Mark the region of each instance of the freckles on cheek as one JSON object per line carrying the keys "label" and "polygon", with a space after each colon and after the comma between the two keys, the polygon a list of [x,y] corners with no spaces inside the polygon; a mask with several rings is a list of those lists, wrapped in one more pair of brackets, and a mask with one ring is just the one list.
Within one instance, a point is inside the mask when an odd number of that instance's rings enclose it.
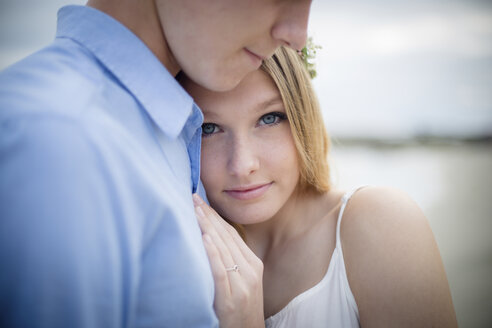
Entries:
{"label": "freckles on cheek", "polygon": [[291,172],[294,172],[295,170],[299,171],[299,161],[297,151],[294,144],[294,142],[292,139],[290,142],[284,139],[283,143],[277,146],[275,150],[274,156],[276,156],[276,163],[278,163],[278,166],[286,169]]}
{"label": "freckles on cheek", "polygon": [[265,152],[266,157],[264,157],[266,161],[265,166],[277,172],[282,172],[286,173],[288,172],[292,172],[298,169],[298,162],[296,154],[288,147],[277,146],[276,147],[272,147],[269,152]]}
{"label": "freckles on cheek", "polygon": [[207,194],[215,192],[216,186],[220,184],[224,170],[221,166],[221,157],[217,149],[213,149],[216,147],[211,147],[204,142],[202,146],[201,155],[201,166],[200,171],[201,179],[206,190]]}
{"label": "freckles on cheek", "polygon": [[278,160],[287,161],[290,163],[297,158],[297,152],[295,147],[294,142],[290,134],[285,133],[272,136],[264,136],[263,152],[267,154],[271,159]]}

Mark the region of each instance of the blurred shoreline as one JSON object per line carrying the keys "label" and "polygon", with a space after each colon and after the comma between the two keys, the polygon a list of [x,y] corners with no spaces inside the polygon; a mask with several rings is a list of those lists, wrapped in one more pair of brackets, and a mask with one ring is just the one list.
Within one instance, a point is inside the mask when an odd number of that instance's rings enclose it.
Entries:
{"label": "blurred shoreline", "polygon": [[491,135],[463,136],[431,135],[420,135],[410,138],[403,137],[401,138],[382,138],[362,136],[363,137],[331,136],[332,143],[333,145],[354,146],[362,146],[380,148],[396,148],[422,146],[444,146],[487,145],[492,145],[492,133]]}

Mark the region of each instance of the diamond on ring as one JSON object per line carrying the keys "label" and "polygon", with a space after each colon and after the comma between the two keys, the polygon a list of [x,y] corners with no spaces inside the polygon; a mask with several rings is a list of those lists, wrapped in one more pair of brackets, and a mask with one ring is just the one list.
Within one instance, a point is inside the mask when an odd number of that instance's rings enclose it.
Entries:
{"label": "diamond on ring", "polygon": [[236,263],[233,267],[226,268],[226,271],[229,271],[227,272],[232,271],[237,272],[239,271],[239,267]]}

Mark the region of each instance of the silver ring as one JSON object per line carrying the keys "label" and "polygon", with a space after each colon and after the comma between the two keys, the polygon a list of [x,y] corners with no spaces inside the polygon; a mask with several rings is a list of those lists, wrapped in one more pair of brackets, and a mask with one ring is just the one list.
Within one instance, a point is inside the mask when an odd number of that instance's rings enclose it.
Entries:
{"label": "silver ring", "polygon": [[237,272],[239,271],[239,267],[236,263],[233,267],[226,268],[227,273],[228,272],[232,271]]}

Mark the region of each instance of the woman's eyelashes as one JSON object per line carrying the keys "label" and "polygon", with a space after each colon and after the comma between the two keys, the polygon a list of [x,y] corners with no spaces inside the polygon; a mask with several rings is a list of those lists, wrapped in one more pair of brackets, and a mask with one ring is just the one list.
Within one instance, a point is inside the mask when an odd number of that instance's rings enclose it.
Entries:
{"label": "woman's eyelashes", "polygon": [[218,128],[217,124],[213,123],[203,123],[202,126],[202,137],[206,137],[218,132],[219,128]]}
{"label": "woman's eyelashes", "polygon": [[[281,112],[273,112],[262,115],[257,122],[257,126],[269,126],[276,125],[283,121],[287,119],[286,113]],[[208,137],[213,135],[219,132],[221,132],[221,128],[215,123],[202,123],[202,137]]]}
{"label": "woman's eyelashes", "polygon": [[258,125],[275,125],[279,123],[287,118],[286,114],[281,112],[273,112],[262,115],[258,122]]}

